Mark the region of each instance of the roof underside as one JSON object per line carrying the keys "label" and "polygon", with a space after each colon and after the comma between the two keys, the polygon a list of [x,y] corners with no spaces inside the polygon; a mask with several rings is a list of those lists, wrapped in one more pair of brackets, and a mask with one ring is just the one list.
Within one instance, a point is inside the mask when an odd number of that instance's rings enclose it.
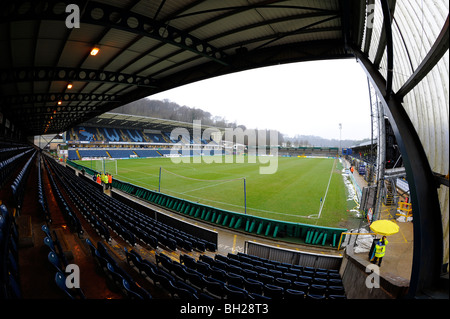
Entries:
{"label": "roof underside", "polygon": [[[68,28],[65,21],[73,22],[72,11],[66,12],[67,1],[1,1],[0,44],[0,110],[27,135],[36,135],[62,132],[77,124],[120,106],[156,93],[189,83],[223,74],[282,63],[353,57],[344,44],[349,41],[359,47],[362,40],[365,7],[357,0],[344,10],[339,0],[247,1],[149,0],[123,0],[69,1],[78,4],[80,11],[80,28]],[[101,50],[96,56],[89,55],[94,46]],[[67,88],[69,81],[73,86],[72,90]]]}
{"label": "roof underside", "polygon": [[[176,128],[184,128],[189,132],[193,132],[195,125],[192,123],[183,122],[171,120],[125,114],[106,112],[95,117],[81,124],[88,126],[97,127],[126,128],[131,128],[143,130],[147,130],[169,132]],[[200,129],[214,129],[217,131],[225,131],[225,128],[221,128],[213,126],[204,125],[202,124]]]}

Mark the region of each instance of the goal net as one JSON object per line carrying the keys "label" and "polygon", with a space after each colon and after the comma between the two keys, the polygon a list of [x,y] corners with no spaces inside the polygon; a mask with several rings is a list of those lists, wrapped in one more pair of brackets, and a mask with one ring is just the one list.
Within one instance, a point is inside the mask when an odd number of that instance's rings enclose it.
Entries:
{"label": "goal net", "polygon": [[102,158],[104,159],[94,160],[92,162],[92,168],[96,170],[98,172],[109,173],[113,175],[117,175],[118,173],[117,159],[110,159]]}

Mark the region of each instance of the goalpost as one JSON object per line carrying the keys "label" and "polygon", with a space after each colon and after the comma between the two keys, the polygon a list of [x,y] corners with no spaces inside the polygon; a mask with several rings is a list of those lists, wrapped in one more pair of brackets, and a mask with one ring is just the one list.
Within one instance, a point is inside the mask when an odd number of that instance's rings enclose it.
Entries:
{"label": "goalpost", "polygon": [[113,175],[117,175],[118,174],[118,170],[117,159],[105,158],[101,158],[103,159],[95,160],[91,160],[91,168],[94,169],[99,172],[105,173],[109,173]]}
{"label": "goalpost", "polygon": [[105,173],[109,173],[113,175],[117,175],[118,174],[118,170],[117,159],[109,158],[105,159],[103,159],[103,168],[104,168],[103,172]]}

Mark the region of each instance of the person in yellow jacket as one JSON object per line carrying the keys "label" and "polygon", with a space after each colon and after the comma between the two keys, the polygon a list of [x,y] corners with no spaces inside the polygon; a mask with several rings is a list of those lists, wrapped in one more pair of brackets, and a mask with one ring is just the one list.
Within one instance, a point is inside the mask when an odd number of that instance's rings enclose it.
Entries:
{"label": "person in yellow jacket", "polygon": [[375,245],[374,254],[373,258],[372,258],[371,262],[375,264],[378,262],[378,266],[381,266],[381,263],[383,258],[385,254],[386,248],[387,243],[388,245],[388,239],[387,241],[386,236],[383,236],[381,240]]}
{"label": "person in yellow jacket", "polygon": [[105,186],[105,189],[108,189],[108,177],[107,172],[106,174],[102,174],[102,181]]}

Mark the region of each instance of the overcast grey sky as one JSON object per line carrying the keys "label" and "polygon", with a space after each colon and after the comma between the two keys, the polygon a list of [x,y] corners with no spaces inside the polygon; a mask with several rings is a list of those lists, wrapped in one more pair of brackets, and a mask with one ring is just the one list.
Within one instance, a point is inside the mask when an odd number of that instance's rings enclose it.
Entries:
{"label": "overcast grey sky", "polygon": [[314,135],[332,139],[339,139],[339,123],[342,123],[342,140],[370,138],[370,108],[367,78],[360,65],[354,59],[342,60],[307,62],[274,66],[236,73],[198,82],[150,96],[149,98],[161,100],[167,99],[178,104],[202,109],[216,116],[223,116],[227,121],[245,125],[247,128],[260,129],[275,129],[289,136],[299,135]]}

